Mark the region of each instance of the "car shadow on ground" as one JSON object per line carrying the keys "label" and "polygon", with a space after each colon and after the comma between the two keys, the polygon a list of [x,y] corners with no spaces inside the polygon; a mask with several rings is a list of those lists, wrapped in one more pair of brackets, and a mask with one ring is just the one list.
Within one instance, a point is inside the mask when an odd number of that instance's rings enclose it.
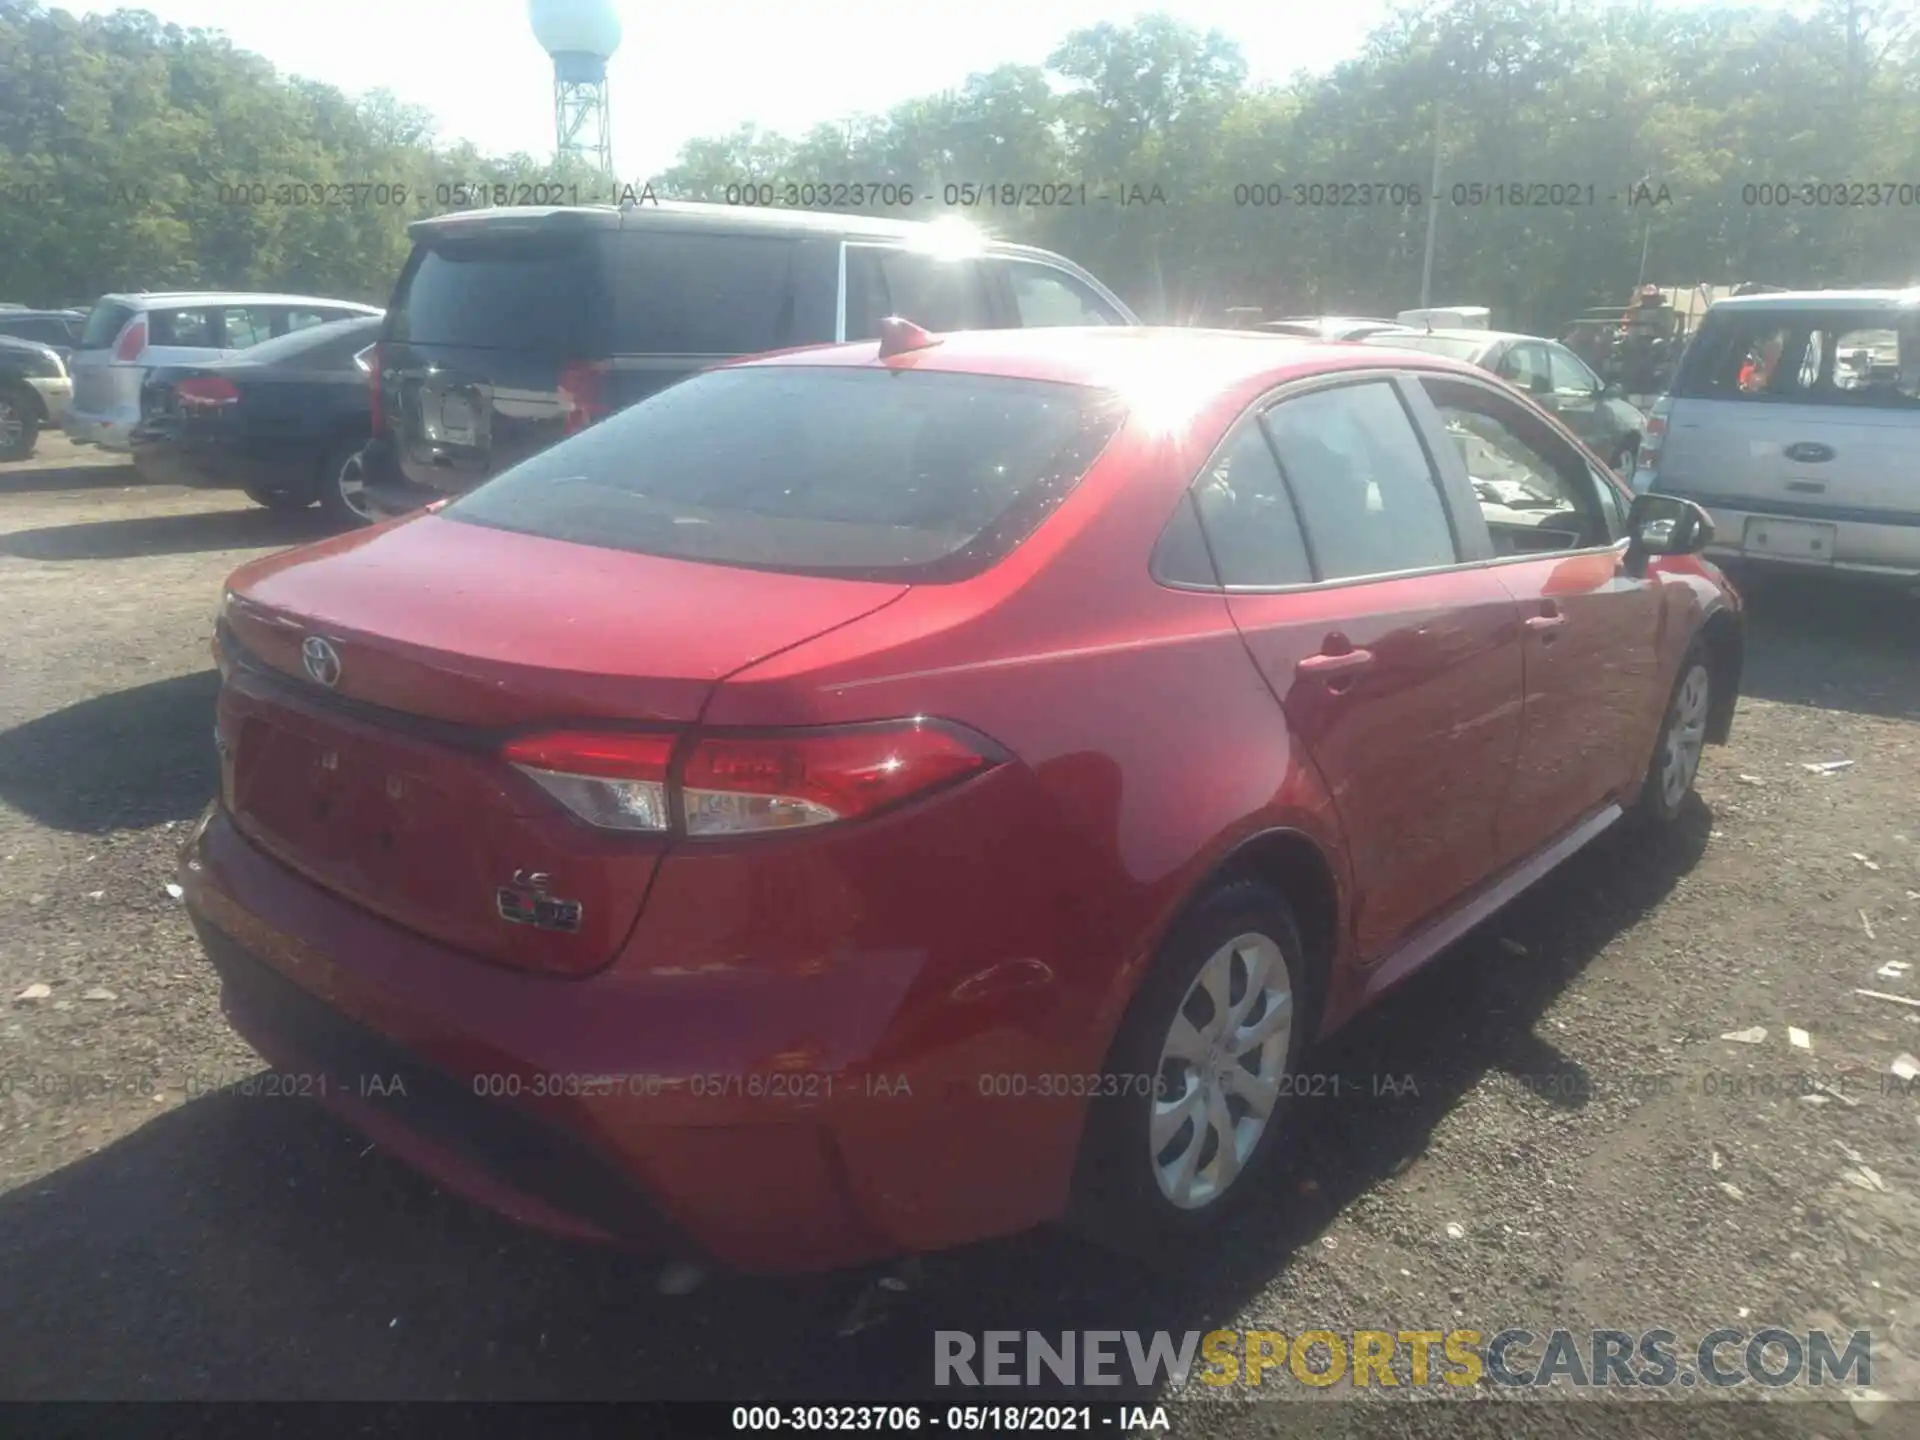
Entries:
{"label": "car shadow on ground", "polygon": [[209,669],[111,693],[70,706],[0,733],[0,801],[41,824],[61,831],[91,833],[140,828],[195,817],[220,786],[212,733],[219,674]]}
{"label": "car shadow on ground", "polygon": [[249,506],[239,509],[156,516],[39,528],[0,536],[0,553],[41,561],[107,560],[212,551],[294,546],[329,536],[337,529],[317,507],[288,513]]}
{"label": "car shadow on ground", "polygon": [[136,470],[128,463],[61,466],[0,466],[0,496],[12,494],[50,493],[75,490],[121,488],[142,483]]}
{"label": "car shadow on ground", "polygon": [[[688,1297],[661,1297],[645,1260],[538,1237],[439,1193],[304,1101],[203,1092],[84,1159],[0,1196],[1,1392],[28,1398],[925,1398],[931,1391],[935,1330],[1206,1330],[1229,1321],[1344,1209],[1418,1157],[1435,1128],[1490,1067],[1584,1077],[1534,1032],[1542,1010],[1613,938],[1659,902],[1702,853],[1712,818],[1697,801],[1674,828],[1652,835],[1617,827],[1331,1043],[1311,1064],[1315,1072],[1412,1077],[1414,1088],[1382,1098],[1363,1085],[1303,1104],[1286,1171],[1221,1233],[1148,1269],[1051,1230],[927,1258],[902,1294],[877,1288],[872,1273],[783,1281],[719,1277]],[[145,1108],[141,1085],[123,1081],[111,1102]],[[879,1300],[872,1324],[843,1335],[857,1306]],[[1127,1386],[1081,1399],[1148,1399]],[[976,1391],[948,1398],[1005,1400],[1008,1393]],[[205,1092],[218,1076],[174,1080]]]}
{"label": "car shadow on ground", "polygon": [[1889,585],[1875,585],[1831,575],[1743,575],[1735,577],[1748,606],[1747,657],[1741,692],[1755,698],[1893,718],[1920,719],[1920,597]]}

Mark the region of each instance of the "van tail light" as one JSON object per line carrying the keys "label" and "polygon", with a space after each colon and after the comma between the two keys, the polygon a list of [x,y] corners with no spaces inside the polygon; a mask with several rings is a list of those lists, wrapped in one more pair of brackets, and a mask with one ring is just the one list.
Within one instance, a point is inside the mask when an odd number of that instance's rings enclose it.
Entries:
{"label": "van tail light", "polygon": [[565,433],[574,435],[610,414],[608,395],[607,368],[603,362],[571,362],[562,369],[558,383],[560,402],[565,413],[564,422]]}
{"label": "van tail light", "polygon": [[181,406],[196,409],[228,406],[237,403],[240,397],[237,387],[227,378],[220,376],[191,376],[177,382],[174,388],[176,397]]}
{"label": "van tail light", "polygon": [[689,836],[729,836],[793,830],[865,818],[990,768],[1004,758],[990,743],[941,722],[915,720],[769,733],[702,732],[694,737],[676,771],[673,765],[674,737],[656,734],[562,732],[525,737],[509,743],[504,756],[576,815],[601,828],[658,833],[682,825]]}
{"label": "van tail light", "polygon": [[383,342],[376,342],[367,354],[367,360],[371,430],[376,437],[384,432],[383,389]]}
{"label": "van tail light", "polygon": [[119,362],[130,362],[138,358],[147,345],[148,327],[146,319],[135,319],[123,333],[114,349],[113,358]]}

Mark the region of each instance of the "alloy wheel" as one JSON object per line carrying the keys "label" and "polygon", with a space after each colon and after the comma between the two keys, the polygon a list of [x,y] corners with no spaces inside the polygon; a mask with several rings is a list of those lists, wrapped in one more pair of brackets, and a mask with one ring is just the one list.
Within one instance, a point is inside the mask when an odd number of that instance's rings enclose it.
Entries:
{"label": "alloy wheel", "polygon": [[17,406],[7,399],[0,398],[0,452],[9,451],[23,443],[25,432],[25,422]]}
{"label": "alloy wheel", "polygon": [[355,452],[342,462],[334,478],[334,483],[343,506],[363,522],[370,523],[376,518],[366,494],[365,471],[359,453]]}
{"label": "alloy wheel", "polygon": [[1710,678],[1705,664],[1695,662],[1688,671],[1676,693],[1665,737],[1661,773],[1662,797],[1669,809],[1677,808],[1693,784],[1699,766],[1705,738],[1710,698]]}
{"label": "alloy wheel", "polygon": [[1224,943],[1202,966],[1177,1009],[1163,1043],[1149,1125],[1150,1160],[1162,1195],[1181,1210],[1198,1210],[1220,1199],[1251,1158],[1272,1117],[1288,1067],[1294,1000],[1289,969],[1279,945],[1266,935],[1249,932]]}

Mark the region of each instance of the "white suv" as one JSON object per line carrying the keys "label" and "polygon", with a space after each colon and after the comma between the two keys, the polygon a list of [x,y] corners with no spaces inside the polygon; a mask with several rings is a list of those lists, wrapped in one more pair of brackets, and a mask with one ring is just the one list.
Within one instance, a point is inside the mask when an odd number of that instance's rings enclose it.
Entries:
{"label": "white suv", "polygon": [[71,364],[74,395],[62,427],[73,441],[119,451],[129,450],[129,435],[139,419],[141,387],[148,370],[162,366],[193,365],[236,353],[264,340],[329,321],[382,314],[381,308],[332,298],[236,292],[169,292],[105,295],[94,305]]}
{"label": "white suv", "polygon": [[1655,405],[1641,449],[1634,488],[1685,496],[1710,510],[1717,534],[1709,555],[1765,564],[1855,572],[1909,582],[1920,579],[1920,289],[1773,293],[1715,302],[1681,361],[1670,392]]}

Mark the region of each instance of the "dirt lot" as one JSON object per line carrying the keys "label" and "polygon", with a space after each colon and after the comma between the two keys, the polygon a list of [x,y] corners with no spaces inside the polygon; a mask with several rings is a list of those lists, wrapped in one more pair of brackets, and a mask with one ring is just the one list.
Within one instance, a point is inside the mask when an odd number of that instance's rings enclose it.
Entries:
{"label": "dirt lot", "polygon": [[[1896,1054],[1920,1051],[1920,1010],[1855,994],[1856,987],[1920,996],[1920,974],[1876,975],[1888,961],[1920,958],[1920,603],[1797,583],[1759,589],[1746,688],[1732,746],[1709,753],[1700,802],[1671,836],[1608,835],[1336,1043],[1319,1070],[1412,1077],[1400,1095],[1314,1101],[1288,1180],[1211,1250],[1148,1274],[1049,1233],[930,1259],[903,1295],[857,1274],[798,1284],[716,1279],[686,1298],[661,1297],[641,1262],[530,1235],[439,1194],[303,1102],[187,1093],[194,1077],[258,1068],[221,1022],[215,985],[166,886],[178,840],[214,788],[208,627],[222,577],[241,560],[321,533],[231,495],[137,486],[131,470],[50,437],[36,461],[0,470],[0,878],[0,1327],[0,1397],[840,1398],[925,1393],[936,1329],[1480,1328],[1671,1328],[1690,1343],[1716,1326],[1872,1329],[1876,1389],[1920,1397],[1920,1101],[1882,1083]],[[1728,1407],[1676,1390],[1693,1434],[1844,1436],[1859,1424],[1844,1403]],[[1303,1406],[1327,1434],[1438,1434],[1433,1404]],[[1176,1434],[1274,1434],[1281,1412],[1243,1407],[1183,1420]],[[1548,1434],[1628,1433],[1621,1406],[1560,1405]],[[1472,1433],[1514,1434],[1510,1407],[1477,1405]],[[850,1306],[887,1292],[877,1322],[843,1337]],[[1920,1405],[1886,1415],[1872,1433],[1920,1434]],[[1844,759],[1852,768],[1816,776],[1804,764]],[[1761,1044],[1720,1038],[1760,1025]]]}

